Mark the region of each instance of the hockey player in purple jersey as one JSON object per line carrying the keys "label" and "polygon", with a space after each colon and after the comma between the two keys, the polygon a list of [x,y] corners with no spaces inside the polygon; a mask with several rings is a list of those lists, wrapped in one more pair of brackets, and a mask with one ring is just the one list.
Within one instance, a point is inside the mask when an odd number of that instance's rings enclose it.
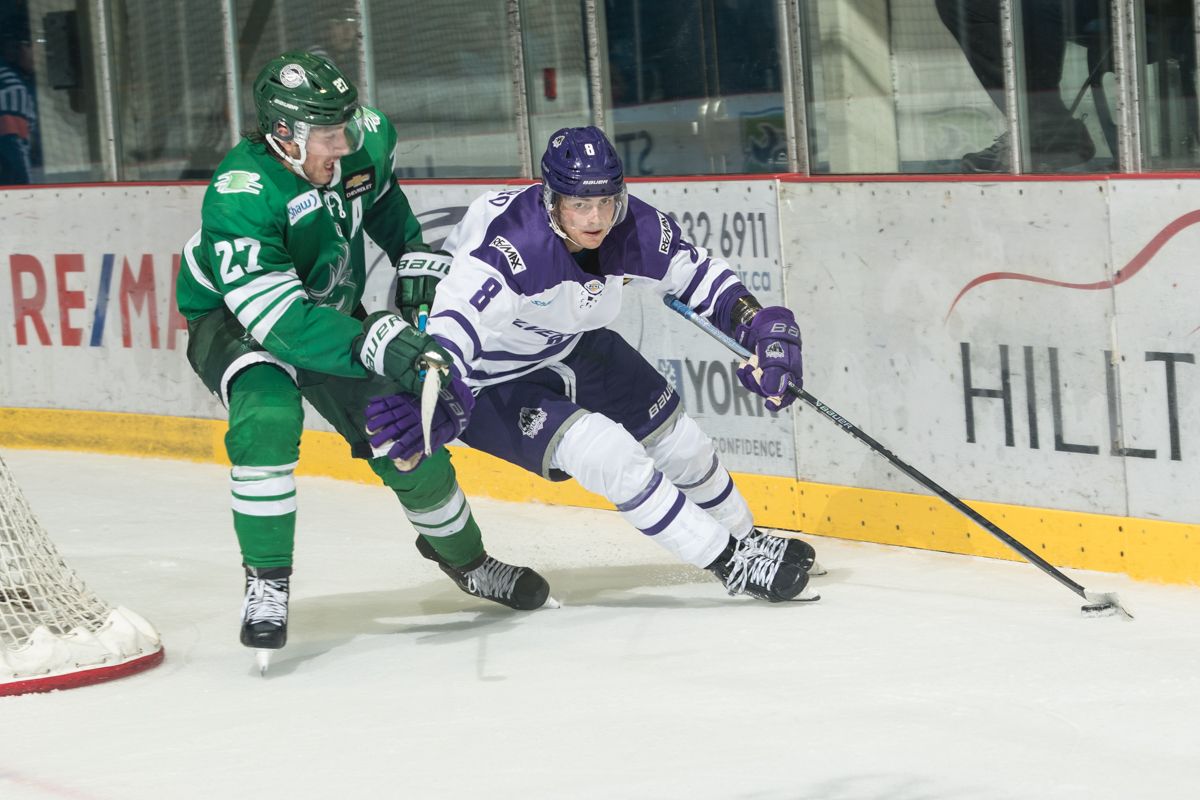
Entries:
{"label": "hockey player in purple jersey", "polygon": [[[755,528],[749,508],[716,455],[714,443],[684,411],[678,397],[655,368],[608,326],[617,316],[626,284],[643,285],[660,295],[674,294],[756,354],[756,363],[740,369],[739,380],[774,412],[791,403],[786,382],[801,383],[801,340],[793,313],[784,307],[762,307],[725,262],[685,240],[673,219],[626,192],[621,161],[605,135],[595,127],[559,129],[551,138],[542,161],[542,185],[487,194],[476,200],[445,243],[454,256],[448,276],[438,284],[427,329],[452,356],[451,377],[434,410],[429,445],[434,448],[455,438],[544,477],[557,481],[573,476],[582,486],[609,499],[630,523],[684,561],[711,570],[732,594],[744,593],[774,602],[814,597],[804,593],[814,549],[803,541],[769,535]],[[374,399],[367,411],[373,446],[388,446],[391,458],[412,458],[424,448],[419,401],[408,393]]]}

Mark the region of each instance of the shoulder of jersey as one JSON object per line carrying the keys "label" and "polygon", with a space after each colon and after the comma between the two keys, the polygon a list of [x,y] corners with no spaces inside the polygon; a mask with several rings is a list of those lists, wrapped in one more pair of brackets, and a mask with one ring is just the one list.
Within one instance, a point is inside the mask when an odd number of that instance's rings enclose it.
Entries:
{"label": "shoulder of jersey", "polygon": [[205,203],[218,202],[232,202],[241,205],[270,199],[278,195],[290,195],[295,193],[298,179],[288,168],[266,152],[265,146],[244,139],[227,154],[215,171],[205,197]]}
{"label": "shoulder of jersey", "polygon": [[508,199],[503,193],[491,192],[474,201],[472,211],[483,211],[474,234],[470,254],[500,272],[512,288],[527,294],[536,293],[561,281],[556,276],[562,258],[571,259],[549,225],[539,196],[540,188],[533,186]]}

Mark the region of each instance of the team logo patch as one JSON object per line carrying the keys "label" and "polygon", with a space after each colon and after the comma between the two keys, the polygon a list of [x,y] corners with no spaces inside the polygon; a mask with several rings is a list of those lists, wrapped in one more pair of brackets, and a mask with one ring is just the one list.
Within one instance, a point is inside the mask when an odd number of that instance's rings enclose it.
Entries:
{"label": "team logo patch", "polygon": [[526,266],[517,249],[503,236],[497,235],[488,245],[498,250],[505,258],[509,265],[511,274],[515,275],[526,270]]}
{"label": "team logo patch", "polygon": [[535,438],[542,430],[545,424],[547,418],[547,414],[542,408],[526,408],[521,409],[519,420],[519,427],[524,436],[531,438]]}
{"label": "team logo patch", "polygon": [[605,287],[605,283],[599,280],[592,279],[582,285],[582,290],[579,307],[584,309],[589,308],[597,302]]}
{"label": "team logo patch", "polygon": [[783,346],[778,342],[772,342],[766,349],[765,354],[767,358],[781,359],[785,357],[785,352]]}
{"label": "team logo patch", "polygon": [[281,68],[279,75],[280,82],[284,87],[291,88],[295,88],[306,82],[307,76],[303,67],[298,64],[290,63]]}
{"label": "team logo patch", "polygon": [[344,178],[343,183],[345,199],[349,200],[369,192],[375,188],[375,170],[372,165],[364,169],[354,172]]}
{"label": "team logo patch", "polygon": [[220,175],[215,182],[215,188],[217,192],[222,194],[243,193],[259,194],[262,187],[260,180],[260,174],[242,170],[232,170]]}
{"label": "team logo patch", "polygon": [[289,221],[289,225],[293,226],[301,219],[319,208],[322,205],[317,192],[315,189],[309,191],[294,198],[287,204],[287,210]]}
{"label": "team logo patch", "polygon": [[561,135],[554,138],[551,143],[554,148],[560,147],[563,143],[565,139],[565,136]]}

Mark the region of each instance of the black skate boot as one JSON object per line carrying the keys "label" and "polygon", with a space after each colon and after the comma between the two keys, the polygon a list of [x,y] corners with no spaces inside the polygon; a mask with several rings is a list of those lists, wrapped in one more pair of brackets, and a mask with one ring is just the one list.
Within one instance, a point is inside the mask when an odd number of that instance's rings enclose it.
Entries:
{"label": "black skate boot", "polygon": [[417,536],[416,548],[424,558],[434,561],[465,593],[502,604],[517,610],[532,610],[541,607],[546,601],[549,594],[548,583],[535,571],[530,568],[513,566],[497,560],[485,553],[462,567],[453,567],[445,562],[423,536]]}
{"label": "black skate boot", "polygon": [[291,567],[262,568],[246,567],[246,590],[242,613],[241,643],[245,646],[260,649],[282,649],[287,640],[287,625],[289,590]]}
{"label": "black skate boot", "polygon": [[765,552],[769,557],[799,566],[805,573],[812,572],[815,561],[815,548],[800,539],[780,537],[766,533],[755,527],[746,538],[756,540],[757,546]]}
{"label": "black skate boot", "polygon": [[[778,539],[778,537],[768,537],[760,533],[758,537],[752,534],[741,540],[731,538],[725,550],[707,569],[714,573],[726,587],[730,595],[743,593],[772,602],[781,602],[796,599],[804,590],[808,582],[808,573],[798,564],[783,560],[783,548],[763,539]],[[801,599],[812,600],[816,597],[806,597]]]}

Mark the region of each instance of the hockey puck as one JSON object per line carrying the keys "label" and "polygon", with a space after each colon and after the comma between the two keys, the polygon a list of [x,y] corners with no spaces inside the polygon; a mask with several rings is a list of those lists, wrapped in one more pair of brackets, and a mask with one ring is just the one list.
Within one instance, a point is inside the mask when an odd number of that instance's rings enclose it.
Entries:
{"label": "hockey puck", "polygon": [[1093,617],[1110,616],[1116,614],[1119,610],[1115,604],[1108,603],[1102,604],[1093,604],[1083,605],[1081,608],[1082,615],[1086,617]]}

